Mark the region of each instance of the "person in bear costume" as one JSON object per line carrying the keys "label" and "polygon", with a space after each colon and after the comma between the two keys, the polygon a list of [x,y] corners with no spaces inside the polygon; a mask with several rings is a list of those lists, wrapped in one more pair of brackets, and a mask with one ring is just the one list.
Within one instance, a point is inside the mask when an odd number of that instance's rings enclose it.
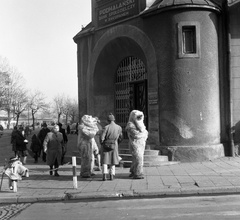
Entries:
{"label": "person in bear costume", "polygon": [[143,112],[137,110],[133,110],[130,114],[128,123],[127,124],[126,129],[129,139],[129,146],[132,156],[132,163],[130,169],[130,173],[129,177],[133,177],[133,179],[143,179],[144,177],[143,171],[144,155],[145,148],[147,137],[148,139],[148,132],[144,124],[144,116]]}
{"label": "person in bear costume", "polygon": [[99,152],[97,145],[95,141],[94,137],[98,131],[97,123],[97,119],[93,117],[90,115],[85,115],[81,118],[81,122],[78,128],[78,141],[77,146],[81,156],[81,169],[80,176],[83,178],[88,178],[92,176],[93,175],[94,161],[94,154],[98,154]]}

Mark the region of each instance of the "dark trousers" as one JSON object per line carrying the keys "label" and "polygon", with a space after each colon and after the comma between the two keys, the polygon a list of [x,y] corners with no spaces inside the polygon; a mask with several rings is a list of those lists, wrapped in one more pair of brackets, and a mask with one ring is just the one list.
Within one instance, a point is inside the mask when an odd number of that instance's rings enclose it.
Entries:
{"label": "dark trousers", "polygon": [[[56,173],[57,173],[59,165],[57,159],[56,159],[54,163],[55,174]],[[54,169],[53,168],[53,166],[50,166],[50,170]]]}
{"label": "dark trousers", "polygon": [[46,161],[46,154],[43,150],[42,152],[42,159],[45,163]]}

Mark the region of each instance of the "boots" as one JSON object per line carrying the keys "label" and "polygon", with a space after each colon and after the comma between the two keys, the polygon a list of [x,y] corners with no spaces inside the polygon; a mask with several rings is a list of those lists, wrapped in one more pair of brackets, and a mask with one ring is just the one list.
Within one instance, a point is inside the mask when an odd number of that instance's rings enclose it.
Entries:
{"label": "boots", "polygon": [[110,180],[112,181],[114,178],[113,174],[110,174]]}
{"label": "boots", "polygon": [[37,152],[34,157],[34,163],[38,163],[38,157]]}
{"label": "boots", "polygon": [[106,181],[107,179],[107,174],[103,174],[103,179],[101,180]]}
{"label": "boots", "polygon": [[59,176],[58,172],[58,168],[57,170],[56,168],[54,176],[58,176],[57,177]]}

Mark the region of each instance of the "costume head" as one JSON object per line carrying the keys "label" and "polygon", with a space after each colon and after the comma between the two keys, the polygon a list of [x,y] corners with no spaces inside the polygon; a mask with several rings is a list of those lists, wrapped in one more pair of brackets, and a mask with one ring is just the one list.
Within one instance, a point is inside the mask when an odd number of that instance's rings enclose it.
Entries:
{"label": "costume head", "polygon": [[133,110],[130,114],[129,118],[129,122],[130,122],[134,123],[137,128],[141,131],[145,130],[146,128],[144,124],[144,116],[143,112],[142,112],[138,110]]}
{"label": "costume head", "polygon": [[95,129],[97,126],[97,119],[93,117],[90,115],[84,115],[81,119],[82,124],[90,128],[91,128]]}

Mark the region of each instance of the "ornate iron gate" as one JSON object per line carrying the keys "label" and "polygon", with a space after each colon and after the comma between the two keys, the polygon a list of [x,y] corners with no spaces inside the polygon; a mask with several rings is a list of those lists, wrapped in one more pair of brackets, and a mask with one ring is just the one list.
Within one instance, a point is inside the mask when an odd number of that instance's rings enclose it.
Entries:
{"label": "ornate iron gate", "polygon": [[[127,124],[130,112],[134,109],[144,111],[144,113],[147,117],[147,112],[146,93],[139,93],[137,96],[133,94],[136,89],[134,89],[135,85],[140,85],[138,84],[144,85],[144,91],[147,91],[146,88],[147,83],[146,82],[147,78],[146,69],[143,61],[138,58],[130,56],[124,59],[120,64],[117,70],[115,88],[116,86],[115,99],[115,104],[116,118],[117,122],[123,129],[124,138],[127,138],[127,135],[125,131],[126,124]],[[137,106],[133,103],[142,103],[141,106]],[[135,100],[136,98],[142,100]]]}

